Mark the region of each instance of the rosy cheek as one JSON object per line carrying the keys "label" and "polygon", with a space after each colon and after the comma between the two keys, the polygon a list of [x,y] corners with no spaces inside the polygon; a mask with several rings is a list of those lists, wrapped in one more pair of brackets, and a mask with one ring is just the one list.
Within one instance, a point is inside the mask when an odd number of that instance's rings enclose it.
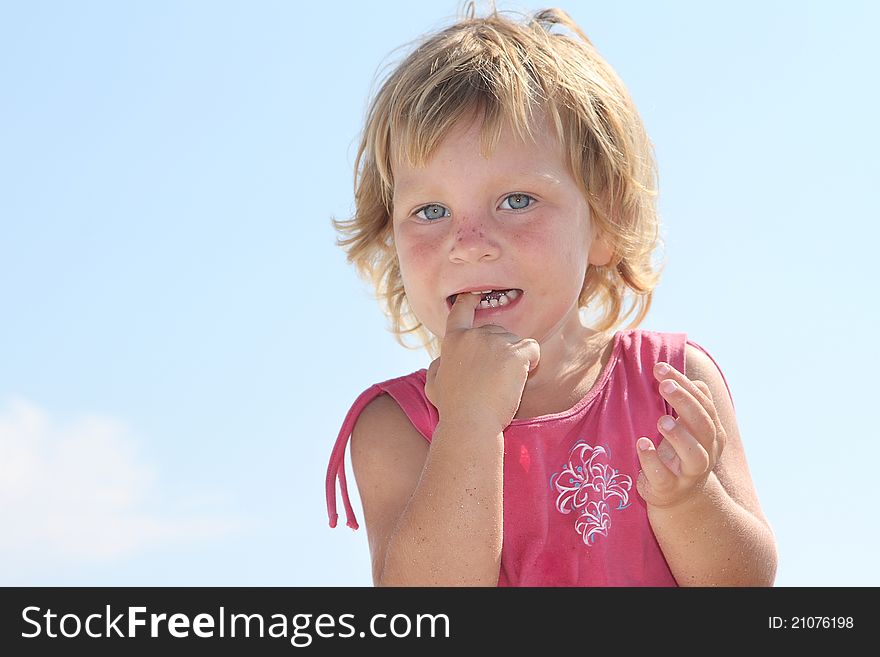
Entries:
{"label": "rosy cheek", "polygon": [[434,256],[436,247],[427,240],[423,239],[412,239],[412,235],[396,242],[396,246],[401,275],[407,294],[409,304],[421,321],[428,319],[423,316],[425,310],[424,306],[434,294],[437,278],[434,272]]}
{"label": "rosy cheek", "polygon": [[535,230],[522,230],[513,234],[512,243],[516,245],[518,254],[533,254],[537,255],[552,252],[550,249],[567,248],[566,244],[552,245],[548,244],[547,235]]}
{"label": "rosy cheek", "polygon": [[426,240],[420,240],[411,244],[409,248],[409,257],[410,257],[418,261],[423,261],[427,258],[436,253],[437,246],[433,242]]}
{"label": "rosy cheek", "polygon": [[396,242],[397,255],[401,265],[401,269],[405,276],[407,272],[416,272],[422,270],[429,266],[432,258],[437,252],[438,245],[432,240],[421,238],[414,238],[411,236],[404,236]]}

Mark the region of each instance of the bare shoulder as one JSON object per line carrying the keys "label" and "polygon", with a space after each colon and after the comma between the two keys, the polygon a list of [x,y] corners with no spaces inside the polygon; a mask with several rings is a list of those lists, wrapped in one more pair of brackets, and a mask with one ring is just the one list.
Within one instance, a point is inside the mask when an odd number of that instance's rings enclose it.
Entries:
{"label": "bare shoulder", "polygon": [[724,378],[713,360],[702,350],[690,344],[686,344],[685,355],[685,375],[692,381],[700,380],[707,384],[711,392],[723,424],[731,423],[736,424],[734,408]]}
{"label": "bare shoulder", "polygon": [[420,456],[423,462],[428,450],[428,443],[412,424],[397,402],[388,393],[383,393],[370,402],[361,412],[354,426],[351,441],[352,464],[357,476],[358,470],[381,468],[392,471],[410,456]]}
{"label": "bare shoulder", "polygon": [[745,451],[734,408],[725,380],[715,363],[707,354],[697,347],[687,343],[685,353],[685,375],[692,381],[703,381],[709,388],[719,421],[723,428],[726,439],[723,451],[715,467],[715,473],[724,488],[733,499],[766,523],[750,473]]}
{"label": "bare shoulder", "polygon": [[384,562],[385,549],[392,532],[418,483],[428,454],[429,444],[413,425],[396,401],[387,394],[382,394],[367,405],[356,420],[351,439],[351,460],[362,504],[371,555],[374,582],[378,581]]}

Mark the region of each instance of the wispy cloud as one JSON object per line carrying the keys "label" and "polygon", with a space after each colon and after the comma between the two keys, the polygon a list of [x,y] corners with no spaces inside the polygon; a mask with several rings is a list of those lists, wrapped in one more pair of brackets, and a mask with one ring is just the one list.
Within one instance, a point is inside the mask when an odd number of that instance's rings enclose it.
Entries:
{"label": "wispy cloud", "polygon": [[23,398],[13,398],[0,407],[0,561],[0,585],[9,566],[42,559],[57,562],[78,562],[127,557],[147,549],[213,538],[235,531],[242,523],[223,514],[217,499],[200,491],[195,498],[168,500],[160,496],[156,468],[145,462],[125,424],[111,417],[85,414],[67,423],[54,423],[48,412]]}

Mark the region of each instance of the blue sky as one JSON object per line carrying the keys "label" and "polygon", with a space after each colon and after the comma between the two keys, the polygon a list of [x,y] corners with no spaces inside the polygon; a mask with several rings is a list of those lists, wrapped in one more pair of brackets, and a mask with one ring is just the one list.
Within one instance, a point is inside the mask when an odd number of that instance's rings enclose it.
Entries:
{"label": "blue sky", "polygon": [[[329,453],[348,405],[369,385],[428,365],[428,355],[397,346],[366,284],[346,265],[329,220],[352,212],[351,172],[360,125],[376,72],[398,46],[448,22],[459,9],[455,0],[347,3],[329,10],[297,2],[0,2],[0,583],[4,585],[370,585],[366,532],[327,528],[323,483]],[[878,164],[876,3],[752,2],[734,3],[563,3],[628,85],[656,146],[668,264],[643,328],[686,333],[713,355],[729,381],[755,486],[780,545],[779,585],[880,585],[874,415],[878,356],[876,286]],[[539,9],[542,5],[498,2],[500,9]]]}

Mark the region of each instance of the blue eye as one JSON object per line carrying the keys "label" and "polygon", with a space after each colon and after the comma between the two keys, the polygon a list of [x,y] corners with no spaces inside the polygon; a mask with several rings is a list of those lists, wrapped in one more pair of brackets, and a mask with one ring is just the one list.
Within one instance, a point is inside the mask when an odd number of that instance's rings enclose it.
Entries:
{"label": "blue eye", "polygon": [[535,199],[526,194],[520,193],[508,195],[502,202],[501,208],[515,210],[524,209],[530,206]]}
{"label": "blue eye", "polygon": [[449,212],[444,206],[437,204],[429,204],[416,211],[415,216],[430,221],[434,221],[449,216]]}

